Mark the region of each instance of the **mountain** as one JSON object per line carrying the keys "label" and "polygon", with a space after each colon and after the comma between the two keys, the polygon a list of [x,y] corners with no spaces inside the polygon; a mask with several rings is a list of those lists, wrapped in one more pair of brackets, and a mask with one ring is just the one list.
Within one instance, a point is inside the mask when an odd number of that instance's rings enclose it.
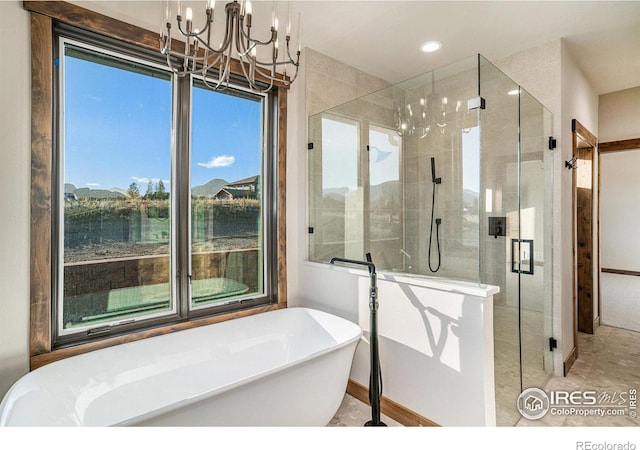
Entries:
{"label": "mountain", "polygon": [[193,187],[191,191],[193,197],[212,197],[223,187],[229,183],[228,181],[221,179],[215,179],[211,180],[203,185]]}
{"label": "mountain", "polygon": [[123,198],[127,197],[127,191],[119,188],[112,188],[108,190],[103,189],[77,188],[74,184],[68,183],[64,183],[64,192],[75,194],[78,199],[100,199]]}
{"label": "mountain", "polygon": [[390,181],[384,182],[378,185],[374,185],[370,186],[370,203],[377,208],[389,208],[393,207],[398,208],[400,207],[400,196],[401,188],[399,180],[392,180]]}
{"label": "mountain", "polygon": [[463,202],[466,204],[472,204],[476,203],[477,204],[479,197],[479,193],[468,189],[463,189]]}
{"label": "mountain", "polygon": [[75,189],[74,193],[78,199],[107,199],[124,198],[127,196],[119,192],[114,192],[110,190],[101,189],[79,188],[80,189]]}

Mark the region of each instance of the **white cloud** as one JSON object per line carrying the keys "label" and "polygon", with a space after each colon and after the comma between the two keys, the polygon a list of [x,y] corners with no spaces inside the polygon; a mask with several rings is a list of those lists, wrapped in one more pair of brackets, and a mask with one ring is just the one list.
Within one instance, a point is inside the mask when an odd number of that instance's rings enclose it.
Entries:
{"label": "white cloud", "polygon": [[155,183],[159,183],[157,182],[161,181],[165,184],[169,184],[171,180],[157,178],[139,177],[132,176],[131,179],[138,183],[147,184],[150,182]]}
{"label": "white cloud", "polygon": [[91,187],[97,187],[102,186],[98,183],[86,183],[86,186]]}
{"label": "white cloud", "polygon": [[205,163],[199,162],[196,164],[202,167],[209,168],[213,168],[226,167],[232,165],[235,161],[235,157],[233,156],[222,155],[222,156],[213,157],[210,161]]}

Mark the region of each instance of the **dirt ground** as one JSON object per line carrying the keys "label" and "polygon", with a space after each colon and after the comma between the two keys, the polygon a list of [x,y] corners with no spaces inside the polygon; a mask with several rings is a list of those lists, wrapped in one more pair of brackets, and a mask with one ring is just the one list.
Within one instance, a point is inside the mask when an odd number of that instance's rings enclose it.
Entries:
{"label": "dirt ground", "polygon": [[[169,254],[170,247],[168,243],[155,243],[145,244],[143,243],[131,244],[120,242],[107,242],[100,245],[93,245],[81,246],[70,248],[65,248],[64,253],[64,263],[70,263],[132,257],[155,255],[164,255]],[[222,237],[210,241],[194,243],[192,249],[193,253],[253,248],[258,246],[258,237]]]}

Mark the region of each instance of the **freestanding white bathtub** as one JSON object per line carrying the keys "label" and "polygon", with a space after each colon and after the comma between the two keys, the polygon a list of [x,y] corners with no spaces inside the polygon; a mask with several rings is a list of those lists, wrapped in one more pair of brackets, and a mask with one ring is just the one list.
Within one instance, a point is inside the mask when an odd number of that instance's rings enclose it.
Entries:
{"label": "freestanding white bathtub", "polygon": [[0,426],[116,426],[120,425],[161,426],[324,426],[331,420],[343,399],[355,349],[362,332],[358,325],[327,313],[305,308],[289,308],[155,337],[99,350],[46,365],[24,376],[13,385],[0,404]]}

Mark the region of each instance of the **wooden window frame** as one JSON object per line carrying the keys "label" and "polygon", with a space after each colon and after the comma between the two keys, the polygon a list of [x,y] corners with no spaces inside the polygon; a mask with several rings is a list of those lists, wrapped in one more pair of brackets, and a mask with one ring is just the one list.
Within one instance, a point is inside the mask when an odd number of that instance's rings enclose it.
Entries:
{"label": "wooden window frame", "polygon": [[[60,348],[53,348],[52,324],[53,292],[52,208],[56,203],[52,201],[54,152],[53,53],[53,23],[57,21],[64,23],[147,49],[158,50],[159,35],[144,29],[65,2],[41,1],[25,1],[22,6],[31,13],[31,76],[32,80],[31,165],[30,298],[30,370],[64,358],[111,346],[155,336],[287,307],[286,255],[286,168],[287,86],[283,83],[274,83],[277,93],[276,168],[276,222],[277,282],[275,303],[161,326],[154,328]],[[239,61],[232,60],[230,68],[234,74],[243,74]],[[172,46],[178,51],[183,50],[185,44],[174,39]]]}

